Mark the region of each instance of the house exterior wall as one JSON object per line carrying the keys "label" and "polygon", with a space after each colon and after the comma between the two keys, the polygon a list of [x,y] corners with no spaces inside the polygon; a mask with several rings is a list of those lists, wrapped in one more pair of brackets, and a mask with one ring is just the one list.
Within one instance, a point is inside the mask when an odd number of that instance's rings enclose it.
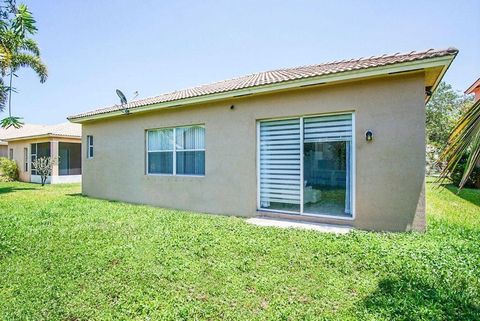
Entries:
{"label": "house exterior wall", "polygon": [[8,146],[6,145],[0,145],[0,157],[7,157],[8,159]]}
{"label": "house exterior wall", "polygon": [[[32,139],[27,139],[12,141],[8,141],[8,148],[13,150],[13,159],[17,164],[19,172],[19,180],[25,182],[39,182],[39,177],[32,177],[31,172],[31,144],[36,143],[42,143],[49,142],[51,143],[50,150],[51,155],[58,156],[58,142],[60,141],[65,142],[80,143],[82,139],[66,138],[30,138]],[[47,183],[64,182],[55,178],[58,176],[58,164],[53,166],[52,171],[52,175],[53,179],[49,179]],[[24,148],[28,148],[28,169],[29,170],[25,171]],[[76,177],[75,182],[81,182],[81,175],[78,177]]]}
{"label": "house exterior wall", "polygon": [[[318,221],[350,224],[360,229],[397,231],[423,230],[425,226],[424,178],[425,158],[424,73],[419,73],[390,76],[380,79],[359,81],[346,84],[307,88],[293,91],[241,98],[220,102],[135,114],[83,123],[82,151],[83,171],[82,188],[85,195],[94,197],[211,213],[251,217],[257,215],[257,183],[256,122],[264,119],[349,111],[355,111],[356,158],[355,219],[348,221],[324,218],[312,218]],[[193,124],[205,124],[206,165],[204,177],[152,176],[145,174],[145,131],[152,128],[182,126]],[[94,135],[94,158],[86,159],[86,135]],[[374,132],[374,141],[365,142],[364,133],[368,128]]]}

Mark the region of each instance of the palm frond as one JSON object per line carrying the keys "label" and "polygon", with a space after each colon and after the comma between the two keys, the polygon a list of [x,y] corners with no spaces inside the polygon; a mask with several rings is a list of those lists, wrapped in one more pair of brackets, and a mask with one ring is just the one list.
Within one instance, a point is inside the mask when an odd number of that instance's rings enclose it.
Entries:
{"label": "palm frond", "polygon": [[13,126],[13,127],[18,129],[19,128],[23,126],[24,124],[22,120],[24,118],[10,116],[12,117],[7,117],[1,120],[0,123],[0,127],[3,128],[7,129]]}
{"label": "palm frond", "polygon": [[32,68],[39,77],[41,83],[45,82],[48,76],[48,72],[47,67],[41,60],[38,56],[34,56],[29,54],[20,53],[12,57],[12,66],[14,71],[20,67],[28,67]]}
{"label": "palm frond", "polygon": [[11,65],[11,61],[12,55],[10,51],[4,46],[0,42],[0,76],[5,76],[10,65]]}
{"label": "palm frond", "polygon": [[8,97],[8,87],[4,85],[4,82],[2,78],[0,76],[0,112],[4,111],[6,102]]}
{"label": "palm frond", "polygon": [[40,50],[37,43],[32,39],[28,38],[23,41],[22,40],[21,49],[22,49],[31,53],[38,57],[39,55],[40,57]]}
{"label": "palm frond", "polygon": [[38,30],[35,25],[36,22],[32,14],[29,10],[27,6],[23,4],[20,4],[17,9],[15,15],[13,19],[13,28],[16,34],[23,36],[27,34],[34,34]]}
{"label": "palm frond", "polygon": [[440,180],[445,180],[455,169],[464,154],[469,154],[466,166],[459,187],[462,188],[480,159],[480,101],[476,101],[465,113],[459,120],[449,136],[448,144],[440,156],[438,163],[446,163],[446,164],[440,175]]}

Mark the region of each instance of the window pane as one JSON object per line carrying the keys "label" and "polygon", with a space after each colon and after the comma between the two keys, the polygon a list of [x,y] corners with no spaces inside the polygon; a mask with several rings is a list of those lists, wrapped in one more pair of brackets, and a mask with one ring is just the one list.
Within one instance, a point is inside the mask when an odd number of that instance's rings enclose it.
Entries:
{"label": "window pane", "polygon": [[148,152],[148,174],[173,174],[173,152]]}
{"label": "window pane", "polygon": [[342,216],[351,216],[350,205],[350,168],[349,159],[350,149],[349,142],[345,141],[335,141],[333,142],[317,142],[304,144],[304,178],[305,182],[304,193],[304,212],[314,214],[324,214]]}
{"label": "window pane", "polygon": [[176,170],[178,175],[205,175],[205,151],[187,151],[185,152],[176,152],[176,166],[177,166]]}
{"label": "window pane", "polygon": [[173,150],[173,129],[163,129],[159,130],[148,131],[148,151],[158,151],[160,150],[169,151]]}
{"label": "window pane", "polygon": [[24,148],[24,171],[27,172],[28,170],[28,148]]}
{"label": "window pane", "polygon": [[176,128],[176,149],[205,149],[204,135],[205,137],[205,130],[203,126],[193,126],[189,127],[182,127]]}
{"label": "window pane", "polygon": [[[35,161],[36,157],[36,156],[33,152],[33,146],[34,146],[32,143],[32,150],[31,159],[31,163],[33,163]],[[32,175],[36,175],[36,171],[34,167],[31,164],[31,173]],[[36,148],[36,143],[35,146]]]}
{"label": "window pane", "polygon": [[89,158],[93,157],[94,149],[93,151],[93,146],[90,146],[89,149],[88,157],[91,157]]}
{"label": "window pane", "polygon": [[44,157],[50,157],[50,143],[41,143],[37,144],[37,158]]}
{"label": "window pane", "polygon": [[68,143],[60,142],[59,145],[59,152],[58,150],[59,156],[58,164],[59,170],[59,175],[81,175],[81,144],[75,143]]}

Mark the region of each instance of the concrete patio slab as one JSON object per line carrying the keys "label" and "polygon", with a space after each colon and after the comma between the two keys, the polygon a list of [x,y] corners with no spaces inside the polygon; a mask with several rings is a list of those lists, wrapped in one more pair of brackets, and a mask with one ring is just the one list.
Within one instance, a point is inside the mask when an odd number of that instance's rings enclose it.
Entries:
{"label": "concrete patio slab", "polygon": [[273,227],[284,228],[297,228],[301,229],[314,230],[319,232],[326,233],[345,234],[350,232],[354,229],[350,226],[346,226],[327,224],[323,224],[307,222],[287,220],[283,219],[277,219],[265,217],[256,217],[245,220],[247,223],[259,226]]}

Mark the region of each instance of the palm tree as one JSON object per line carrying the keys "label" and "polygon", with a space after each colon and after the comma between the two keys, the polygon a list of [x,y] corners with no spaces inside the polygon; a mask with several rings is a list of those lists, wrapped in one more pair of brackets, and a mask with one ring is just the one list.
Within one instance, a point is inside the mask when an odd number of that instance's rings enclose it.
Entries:
{"label": "palm tree", "polygon": [[464,186],[475,167],[480,161],[480,99],[471,106],[459,120],[450,134],[447,146],[446,146],[439,159],[439,162],[445,162],[446,164],[440,175],[440,179],[445,179],[453,172],[464,155],[468,154],[466,165],[459,186],[460,190]]}
{"label": "palm tree", "polygon": [[[7,28],[10,15],[15,12],[15,4],[14,0],[4,0],[2,5],[0,4],[0,63],[0,76],[5,76],[5,70],[7,70],[9,65],[11,61],[9,52],[3,43],[3,36],[1,36]],[[0,77],[0,113],[4,110],[6,101],[8,97],[8,88],[9,87],[5,86],[3,78]]]}
{"label": "palm tree", "polygon": [[36,41],[28,37],[28,35],[33,35],[37,30],[33,16],[26,6],[22,4],[17,7],[14,11],[14,15],[9,23],[4,23],[0,28],[0,52],[2,55],[0,66],[2,76],[8,76],[9,82],[8,87],[1,83],[2,89],[0,95],[0,101],[8,92],[8,104],[9,116],[0,121],[0,126],[6,128],[13,126],[17,128],[23,125],[21,118],[12,116],[11,106],[12,98],[12,93],[15,91],[13,85],[13,78],[18,70],[23,67],[29,67],[38,75],[42,83],[46,81],[48,74],[47,68],[40,58],[40,51]]}

